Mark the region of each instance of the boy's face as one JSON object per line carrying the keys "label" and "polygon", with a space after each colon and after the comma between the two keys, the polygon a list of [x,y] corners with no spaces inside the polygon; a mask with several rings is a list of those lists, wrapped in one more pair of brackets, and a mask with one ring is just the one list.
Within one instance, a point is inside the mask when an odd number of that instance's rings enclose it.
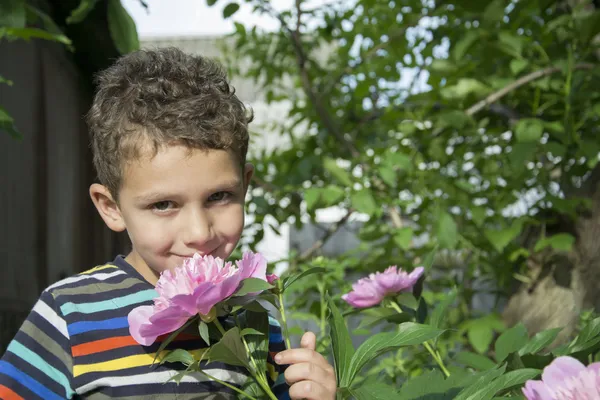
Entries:
{"label": "boy's face", "polygon": [[243,171],[236,156],[229,151],[191,149],[182,145],[170,145],[161,147],[154,157],[147,156],[126,165],[117,206],[104,186],[92,185],[90,193],[95,204],[107,225],[115,231],[127,230],[134,249],[126,259],[148,280],[155,284],[161,271],[181,265],[183,259],[197,253],[226,259],[234,250],[240,238],[244,224],[244,203],[246,191],[254,169],[248,163]]}

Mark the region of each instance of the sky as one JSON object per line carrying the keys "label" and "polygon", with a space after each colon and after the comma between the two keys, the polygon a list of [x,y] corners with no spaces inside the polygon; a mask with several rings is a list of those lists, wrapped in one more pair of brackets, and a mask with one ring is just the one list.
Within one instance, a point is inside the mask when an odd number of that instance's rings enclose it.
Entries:
{"label": "sky", "polygon": [[[145,0],[149,6],[148,12],[143,8],[139,0],[122,0],[123,4],[136,23],[140,38],[172,36],[220,35],[232,32],[234,28],[233,21],[241,22],[245,25],[256,25],[267,30],[272,30],[278,27],[277,22],[270,17],[257,15],[252,12],[252,8],[246,1],[240,1],[240,10],[233,16],[232,20],[224,20],[222,16],[222,10],[230,2],[226,0],[219,0],[215,6],[208,7],[205,0]],[[270,0],[273,7],[278,10],[288,9],[294,4],[295,0]],[[330,0],[311,0],[306,3],[307,7],[313,7],[332,1]]]}

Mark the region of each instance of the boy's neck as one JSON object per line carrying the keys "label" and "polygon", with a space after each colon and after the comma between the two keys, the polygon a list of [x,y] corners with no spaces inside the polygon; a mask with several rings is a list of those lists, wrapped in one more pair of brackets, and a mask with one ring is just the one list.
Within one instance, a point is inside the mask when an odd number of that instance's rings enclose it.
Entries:
{"label": "boy's neck", "polygon": [[144,279],[154,286],[155,286],[159,279],[159,275],[155,271],[151,269],[135,250],[134,250],[126,256],[125,261],[129,263]]}

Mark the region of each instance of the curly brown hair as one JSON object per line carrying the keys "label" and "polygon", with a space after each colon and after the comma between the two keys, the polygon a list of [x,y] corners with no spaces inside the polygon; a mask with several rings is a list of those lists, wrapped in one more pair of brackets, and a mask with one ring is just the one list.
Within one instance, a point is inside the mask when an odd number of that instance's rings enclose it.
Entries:
{"label": "curly brown hair", "polygon": [[90,131],[94,165],[100,182],[107,187],[116,200],[122,183],[124,166],[126,162],[139,158],[144,145],[151,144],[155,155],[160,147],[172,143],[182,143],[190,148],[232,150],[239,158],[240,163],[245,163],[248,146],[248,124],[253,118],[251,110],[247,109],[235,94],[235,89],[228,83],[226,73],[219,63],[201,56],[193,56],[173,47],[150,50],[140,50],[121,57],[111,66],[96,76],[97,90],[87,120]]}

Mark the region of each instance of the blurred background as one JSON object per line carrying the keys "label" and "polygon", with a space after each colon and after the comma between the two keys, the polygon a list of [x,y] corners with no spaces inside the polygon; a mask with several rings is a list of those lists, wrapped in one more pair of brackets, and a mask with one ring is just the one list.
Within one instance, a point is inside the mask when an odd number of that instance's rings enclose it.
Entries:
{"label": "blurred background", "polygon": [[[145,0],[0,0],[0,346],[2,352],[42,290],[57,280],[105,262],[127,251],[127,239],[105,229],[86,192],[95,178],[84,120],[93,92],[93,75],[120,55],[141,48],[173,46],[220,60],[226,66],[239,97],[255,110],[250,153],[258,172],[248,196],[248,225],[242,245],[264,252],[276,272],[301,271],[316,265],[328,269],[322,279],[306,279],[287,296],[297,335],[307,326],[319,330],[320,345],[327,346],[324,293],[344,294],[355,279],[394,264],[409,270],[426,263],[428,269],[423,295],[433,305],[456,287],[458,294],[448,314],[455,331],[438,345],[444,354],[458,347],[473,355],[489,356],[494,337],[521,320],[530,334],[552,327],[565,327],[557,341],[570,337],[600,309],[600,165],[600,4],[596,1],[574,0],[439,0]],[[398,353],[372,368],[392,376],[420,371],[427,357],[402,357]],[[369,323],[383,319],[375,314],[372,322],[356,321],[356,339],[369,334]]]}

